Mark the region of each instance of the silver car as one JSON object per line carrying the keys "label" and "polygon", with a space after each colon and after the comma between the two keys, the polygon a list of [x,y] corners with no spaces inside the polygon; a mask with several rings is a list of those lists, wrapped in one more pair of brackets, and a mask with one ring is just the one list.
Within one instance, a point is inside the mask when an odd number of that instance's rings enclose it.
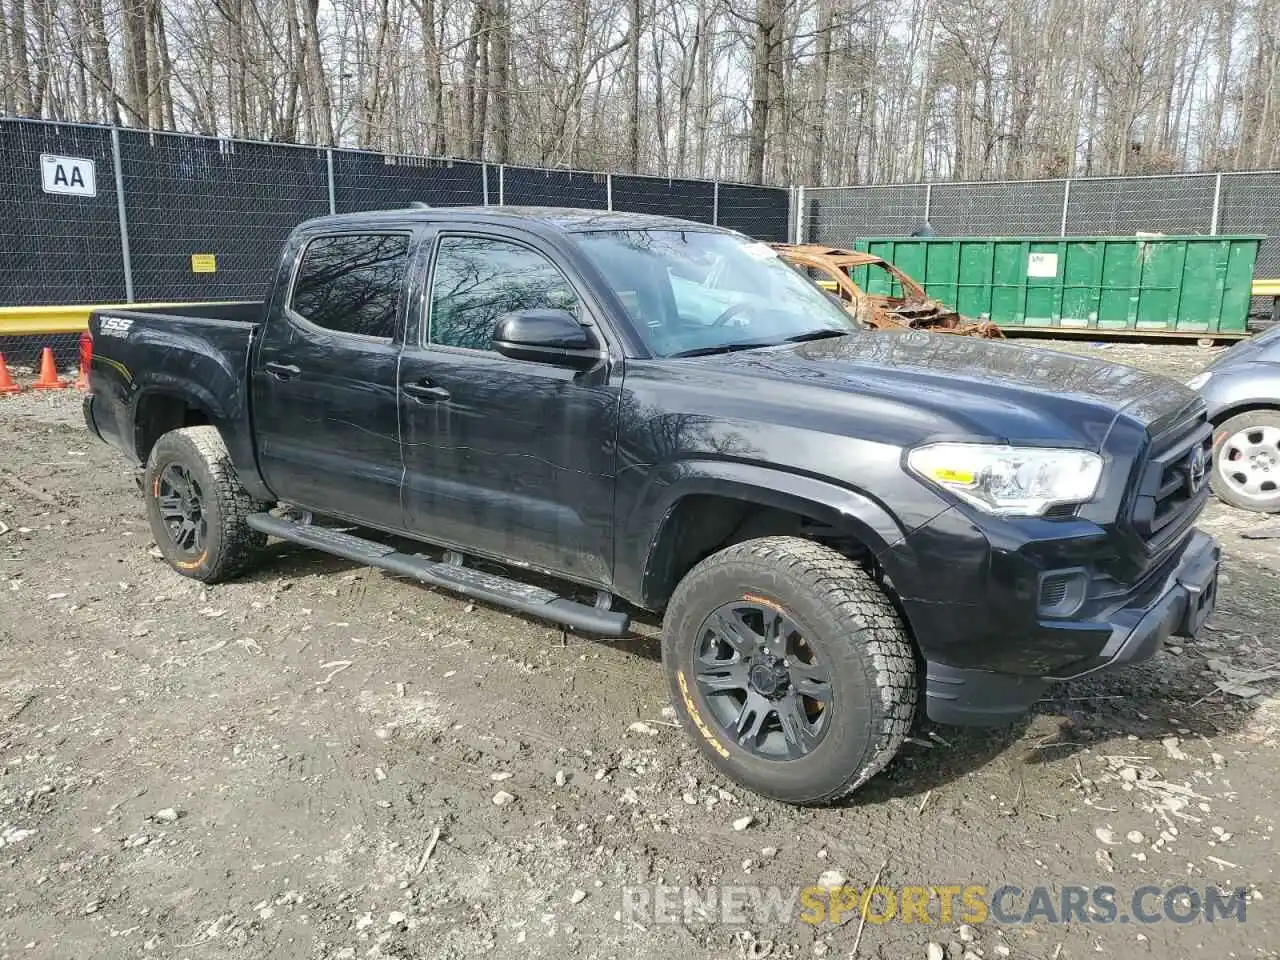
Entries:
{"label": "silver car", "polygon": [[1210,421],[1214,424],[1212,490],[1222,500],[1241,509],[1271,513],[1280,512],[1280,324],[1262,334],[1236,344],[1187,383],[1206,399]]}

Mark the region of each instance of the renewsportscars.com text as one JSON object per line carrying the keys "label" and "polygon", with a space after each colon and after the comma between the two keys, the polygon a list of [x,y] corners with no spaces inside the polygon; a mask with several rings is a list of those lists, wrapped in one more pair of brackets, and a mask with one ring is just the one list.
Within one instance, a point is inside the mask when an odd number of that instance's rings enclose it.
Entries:
{"label": "renewsportscars.com text", "polygon": [[621,921],[647,924],[686,924],[700,921],[731,924],[800,922],[813,925],[842,923],[865,914],[868,923],[994,923],[1010,925],[1041,923],[1139,923],[1246,922],[1246,889],[1225,890],[1212,886],[1198,888],[1183,884],[1164,887],[1147,884],[1126,892],[1110,885],[1021,886],[1006,884],[992,888],[982,885],[877,886],[869,890],[848,886],[829,888],[813,885],[802,887],[731,885],[707,887],[687,887],[663,885],[626,886],[622,891]]}

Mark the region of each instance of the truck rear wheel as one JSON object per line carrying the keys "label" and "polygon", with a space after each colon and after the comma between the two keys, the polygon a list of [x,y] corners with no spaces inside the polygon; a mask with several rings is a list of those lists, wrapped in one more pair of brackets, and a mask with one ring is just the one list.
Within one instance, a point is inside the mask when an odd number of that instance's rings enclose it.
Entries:
{"label": "truck rear wheel", "polygon": [[847,796],[887,765],[908,733],[917,700],[917,669],[912,644],[894,606],[867,572],[834,550],[798,537],[770,537],[734,544],[698,564],[678,585],[664,618],[663,658],[676,710],[701,751],[718,770],[754,792],[786,802],[808,804],[833,802]]}
{"label": "truck rear wheel", "polygon": [[167,561],[179,574],[209,583],[225,580],[246,568],[265,544],[267,536],[248,527],[246,517],[262,508],[241,486],[223,439],[215,427],[205,425],[174,430],[162,435],[153,447],[144,472],[143,489],[148,517],[155,541]]}

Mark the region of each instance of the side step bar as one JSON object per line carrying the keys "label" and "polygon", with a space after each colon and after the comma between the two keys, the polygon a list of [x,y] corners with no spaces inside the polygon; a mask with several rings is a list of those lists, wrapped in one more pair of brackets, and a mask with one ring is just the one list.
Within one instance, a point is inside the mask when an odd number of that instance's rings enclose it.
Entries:
{"label": "side step bar", "polygon": [[629,614],[608,611],[569,600],[545,589],[456,564],[435,562],[416,555],[400,552],[389,546],[335,530],[286,520],[267,513],[255,513],[246,518],[249,526],[266,534],[420,581],[489,603],[601,636],[624,637],[630,633]]}

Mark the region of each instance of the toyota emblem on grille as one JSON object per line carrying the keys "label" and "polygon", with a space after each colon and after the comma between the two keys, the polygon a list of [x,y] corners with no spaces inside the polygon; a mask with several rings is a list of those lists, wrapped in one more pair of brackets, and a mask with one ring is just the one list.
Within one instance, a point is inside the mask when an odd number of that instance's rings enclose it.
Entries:
{"label": "toyota emblem on grille", "polygon": [[1207,461],[1203,447],[1197,446],[1192,452],[1190,456],[1187,469],[1189,490],[1193,495],[1199,491],[1204,483],[1207,470]]}

